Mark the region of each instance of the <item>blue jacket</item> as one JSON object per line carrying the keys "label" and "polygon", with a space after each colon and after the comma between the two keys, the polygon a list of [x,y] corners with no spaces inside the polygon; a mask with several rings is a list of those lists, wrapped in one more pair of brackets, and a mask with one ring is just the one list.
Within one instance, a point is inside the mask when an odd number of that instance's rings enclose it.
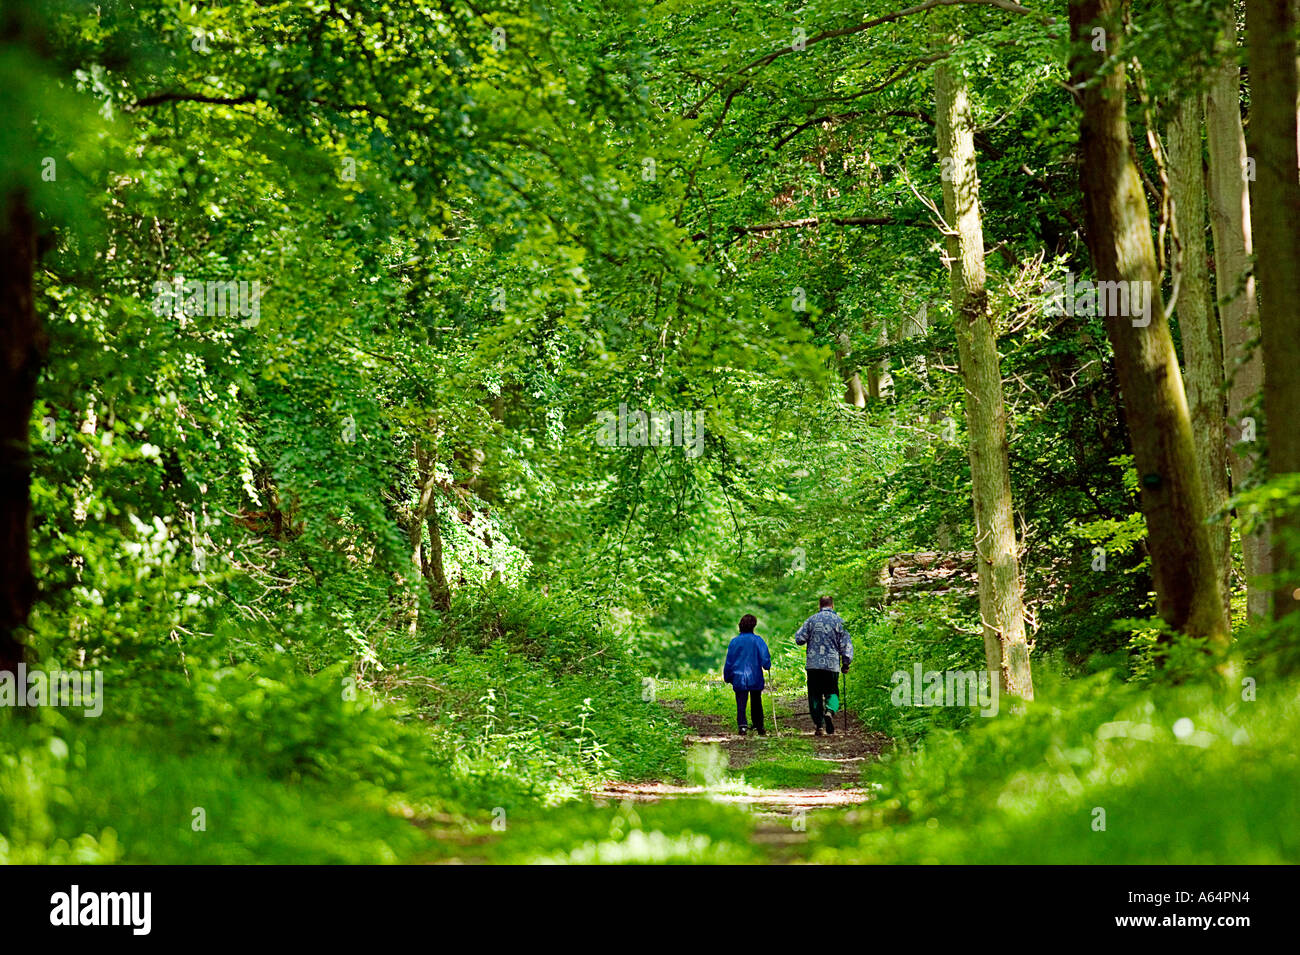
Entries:
{"label": "blue jacket", "polygon": [[763,670],[770,670],[771,662],[769,650],[762,638],[752,633],[741,633],[730,641],[724,671],[724,680],[732,685],[734,690],[741,691],[762,690],[765,686]]}

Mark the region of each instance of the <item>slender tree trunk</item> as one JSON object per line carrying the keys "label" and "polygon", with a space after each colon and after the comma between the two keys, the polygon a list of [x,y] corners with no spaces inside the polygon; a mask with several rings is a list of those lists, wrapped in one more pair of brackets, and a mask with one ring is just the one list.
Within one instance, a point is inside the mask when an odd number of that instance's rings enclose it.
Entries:
{"label": "slender tree trunk", "polygon": [[965,81],[946,63],[936,71],[936,128],[941,161],[953,305],[964,388],[968,430],[980,602],[987,664],[990,674],[998,674],[1003,689],[1016,696],[1033,699],[1033,686],[1026,634],[1012,506],[1002,379],[994,325],[985,285],[984,249],[972,120]]}
{"label": "slender tree trunk", "polygon": [[[1202,509],[1210,515],[1223,511],[1229,497],[1222,339],[1217,315],[1211,299],[1205,226],[1205,197],[1202,144],[1202,109],[1199,95],[1188,94],[1178,104],[1168,129],[1169,182],[1174,205],[1174,276],[1178,290],[1176,303],[1185,357],[1187,397],[1205,497]],[[1209,524],[1210,540],[1226,602],[1231,591],[1231,535],[1227,514]]]}
{"label": "slender tree trunk", "polygon": [[1140,176],[1131,157],[1125,102],[1126,74],[1119,48],[1122,42],[1121,0],[1070,0],[1072,82],[1081,100],[1080,160],[1089,247],[1099,281],[1127,283],[1145,296],[1149,309],[1144,317],[1109,314],[1107,324],[1138,474],[1159,613],[1171,628],[1223,647],[1229,636],[1224,600],[1205,517],[1204,501],[1191,423],[1178,362],[1162,304],[1149,216]]}
{"label": "slender tree trunk", "polygon": [[451,590],[444,571],[443,545],[436,506],[431,506],[426,520],[430,541],[430,551],[426,566],[428,573],[428,584],[434,604],[442,613],[449,612],[451,605]]}
{"label": "slender tree trunk", "polygon": [[[869,365],[868,372],[868,395],[873,399],[878,400],[890,393],[893,383],[889,360],[883,358]],[[876,339],[877,345],[883,348],[889,344],[891,340],[887,324],[882,323],[876,332]]]}
{"label": "slender tree trunk", "polygon": [[[434,605],[441,612],[446,613],[450,608],[450,588],[445,575],[443,560],[443,546],[435,504],[436,488],[436,474],[433,460],[423,449],[417,440],[415,452],[418,479],[421,487],[420,498],[410,520],[408,531],[413,560],[424,578]],[[431,544],[427,554],[423,553],[423,534],[427,524]]]}
{"label": "slender tree trunk", "polygon": [[[1270,474],[1275,477],[1300,472],[1300,302],[1300,182],[1297,171],[1297,81],[1295,21],[1291,3],[1274,0],[1246,0],[1251,92],[1250,143],[1256,166],[1253,218],[1264,369],[1264,404]],[[1277,619],[1295,611],[1300,603],[1291,593],[1297,584],[1297,561],[1293,554],[1300,542],[1300,514],[1283,514],[1273,521],[1272,557],[1277,578],[1273,611]]]}
{"label": "slender tree trunk", "polygon": [[[901,340],[926,336],[929,331],[928,310],[927,305],[924,301],[912,315],[904,318],[901,333]],[[929,365],[927,356],[923,352],[914,359],[914,372],[924,382],[928,374]]]}
{"label": "slender tree trunk", "polygon": [[[1247,154],[1242,122],[1235,5],[1230,3],[1223,12],[1224,48],[1221,61],[1211,70],[1206,97],[1209,211],[1214,244],[1216,291],[1224,349],[1224,376],[1228,384],[1227,431],[1230,449],[1229,458],[1234,493],[1244,488],[1257,460],[1257,445],[1251,434],[1243,429],[1242,418],[1253,417],[1252,406],[1263,389],[1263,363],[1258,349],[1251,346],[1258,333],[1258,315],[1252,261],[1252,242],[1249,182],[1245,174]],[[1270,590],[1265,583],[1272,570],[1268,528],[1241,534],[1247,590],[1248,617],[1261,620],[1269,615]]]}
{"label": "slender tree trunk", "polygon": [[25,196],[17,194],[6,197],[0,220],[0,348],[4,365],[0,375],[0,672],[14,671],[24,657],[23,634],[35,599],[36,587],[30,561],[30,502],[31,456],[29,436],[37,375],[46,355],[47,339],[34,307],[33,278],[36,255],[35,221]]}

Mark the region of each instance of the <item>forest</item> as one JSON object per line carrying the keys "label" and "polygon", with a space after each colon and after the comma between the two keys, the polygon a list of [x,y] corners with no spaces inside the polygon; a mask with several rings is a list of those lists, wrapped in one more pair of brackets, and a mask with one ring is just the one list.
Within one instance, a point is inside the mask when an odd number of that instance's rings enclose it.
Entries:
{"label": "forest", "polygon": [[[1300,98],[1296,5],[1287,0],[265,0],[0,0],[0,864],[1280,864],[1300,862]],[[737,654],[759,653],[748,719]],[[814,666],[825,633],[838,657]]]}

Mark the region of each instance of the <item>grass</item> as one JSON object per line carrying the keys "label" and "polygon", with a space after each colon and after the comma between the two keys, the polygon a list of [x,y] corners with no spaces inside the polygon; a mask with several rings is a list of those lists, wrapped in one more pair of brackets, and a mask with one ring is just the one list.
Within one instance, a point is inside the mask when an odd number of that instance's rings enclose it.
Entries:
{"label": "grass", "polygon": [[576,803],[540,812],[523,814],[490,842],[483,844],[475,861],[494,862],[563,864],[576,863],[710,863],[731,864],[763,861],[762,851],[749,842],[754,823],[751,812],[702,797],[603,805]]}
{"label": "grass", "polygon": [[[1126,683],[1110,672],[1066,679],[1043,665],[1036,673],[1039,697],[1019,716],[1009,713],[957,727],[936,726],[865,769],[862,782],[876,790],[876,799],[862,806],[809,813],[807,841],[783,848],[794,858],[826,863],[1290,864],[1300,860],[1300,761],[1294,742],[1300,735],[1300,681],[1278,677],[1260,681],[1257,701],[1233,687]],[[833,764],[817,760],[809,740],[788,735],[742,743],[756,760],[729,774],[720,791],[814,786]],[[683,680],[663,689],[665,698],[682,700],[690,709],[730,717],[729,691],[702,680]]]}
{"label": "grass", "polygon": [[[682,756],[682,724],[667,708],[643,701],[634,680],[594,681],[568,675],[530,683],[527,672],[476,658],[438,669],[441,708],[398,711],[342,700],[336,673],[298,679],[263,668],[210,680],[196,673],[189,692],[145,690],[122,710],[84,721],[47,708],[26,718],[0,714],[0,863],[362,863],[460,861],[548,863],[753,862],[769,859],[770,846],[754,841],[756,817],[748,808],[708,797],[816,787],[836,768],[782,719],[783,733],[738,742],[730,751],[753,759],[729,767],[722,746],[694,745]],[[806,834],[780,845],[781,860],[863,863],[1294,863],[1300,861],[1300,680],[1257,672],[1255,692],[1198,682],[1140,685],[1108,672],[1066,679],[1044,665],[1036,669],[1037,699],[1023,710],[954,727],[936,724],[864,768],[861,782],[876,794],[866,805],[810,812]],[[709,790],[705,796],[605,804],[584,794],[613,778],[684,779]],[[659,699],[732,725],[731,689],[702,676],[659,683]],[[788,714],[794,690],[779,698]]]}
{"label": "grass", "polygon": [[[693,677],[659,681],[656,686],[656,695],[659,701],[679,701],[687,712],[713,715],[724,719],[729,726],[733,723],[736,713],[735,697],[731,688],[713,675],[701,674]],[[767,706],[767,697],[765,693],[764,700]]]}
{"label": "grass", "polygon": [[389,863],[413,855],[425,841],[419,830],[397,812],[382,789],[309,780],[291,786],[247,770],[241,761],[221,752],[173,755],[113,727],[68,743],[58,736],[34,745],[31,735],[12,721],[0,728],[0,795],[0,864],[65,862],[178,864],[281,863]]}
{"label": "grass", "polygon": [[882,762],[870,776],[882,786],[876,803],[844,815],[818,833],[810,854],[812,861],[1119,864],[1292,863],[1300,860],[1300,760],[1293,744],[1300,727],[1296,683],[1278,682],[1257,702],[1245,702],[1233,691],[1215,691],[1203,686],[1145,687],[1123,684],[1105,675],[1069,681],[1054,680],[1043,670],[1037,699],[1022,717],[980,721],[961,732],[942,731]]}
{"label": "grass", "polygon": [[836,763],[816,757],[812,740],[792,735],[757,741],[756,760],[739,771],[746,784],[766,789],[818,788],[825,777],[836,771]]}
{"label": "grass", "polygon": [[[824,778],[837,770],[837,763],[817,758],[814,744],[809,738],[799,735],[793,727],[794,699],[801,699],[803,691],[799,688],[774,695],[768,691],[764,696],[767,737],[748,736],[740,746],[752,760],[742,767],[733,768],[731,775],[736,786],[778,789],[819,788]],[[660,699],[680,702],[688,712],[708,714],[724,720],[729,731],[734,729],[734,694],[730,687],[707,674],[660,683],[658,690]],[[771,706],[777,706],[776,728],[785,720],[785,729],[774,730]]]}

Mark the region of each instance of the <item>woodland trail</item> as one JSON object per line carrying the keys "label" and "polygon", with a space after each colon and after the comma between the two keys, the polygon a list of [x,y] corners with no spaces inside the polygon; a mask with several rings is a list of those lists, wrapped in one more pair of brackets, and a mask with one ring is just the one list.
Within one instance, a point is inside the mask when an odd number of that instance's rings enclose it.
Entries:
{"label": "woodland trail", "polygon": [[610,782],[592,795],[598,803],[617,801],[647,802],[683,798],[704,798],[749,808],[757,817],[752,839],[780,855],[783,849],[793,850],[805,840],[806,813],[822,810],[847,810],[871,800],[873,791],[859,782],[862,769],[878,757],[890,740],[885,734],[869,730],[850,714],[846,727],[841,713],[834,735],[815,737],[806,695],[776,696],[778,732],[773,730],[773,695],[763,694],[768,736],[738,735],[733,718],[685,709],[681,700],[666,700],[661,703],[675,711],[691,731],[685,741],[691,781]]}

